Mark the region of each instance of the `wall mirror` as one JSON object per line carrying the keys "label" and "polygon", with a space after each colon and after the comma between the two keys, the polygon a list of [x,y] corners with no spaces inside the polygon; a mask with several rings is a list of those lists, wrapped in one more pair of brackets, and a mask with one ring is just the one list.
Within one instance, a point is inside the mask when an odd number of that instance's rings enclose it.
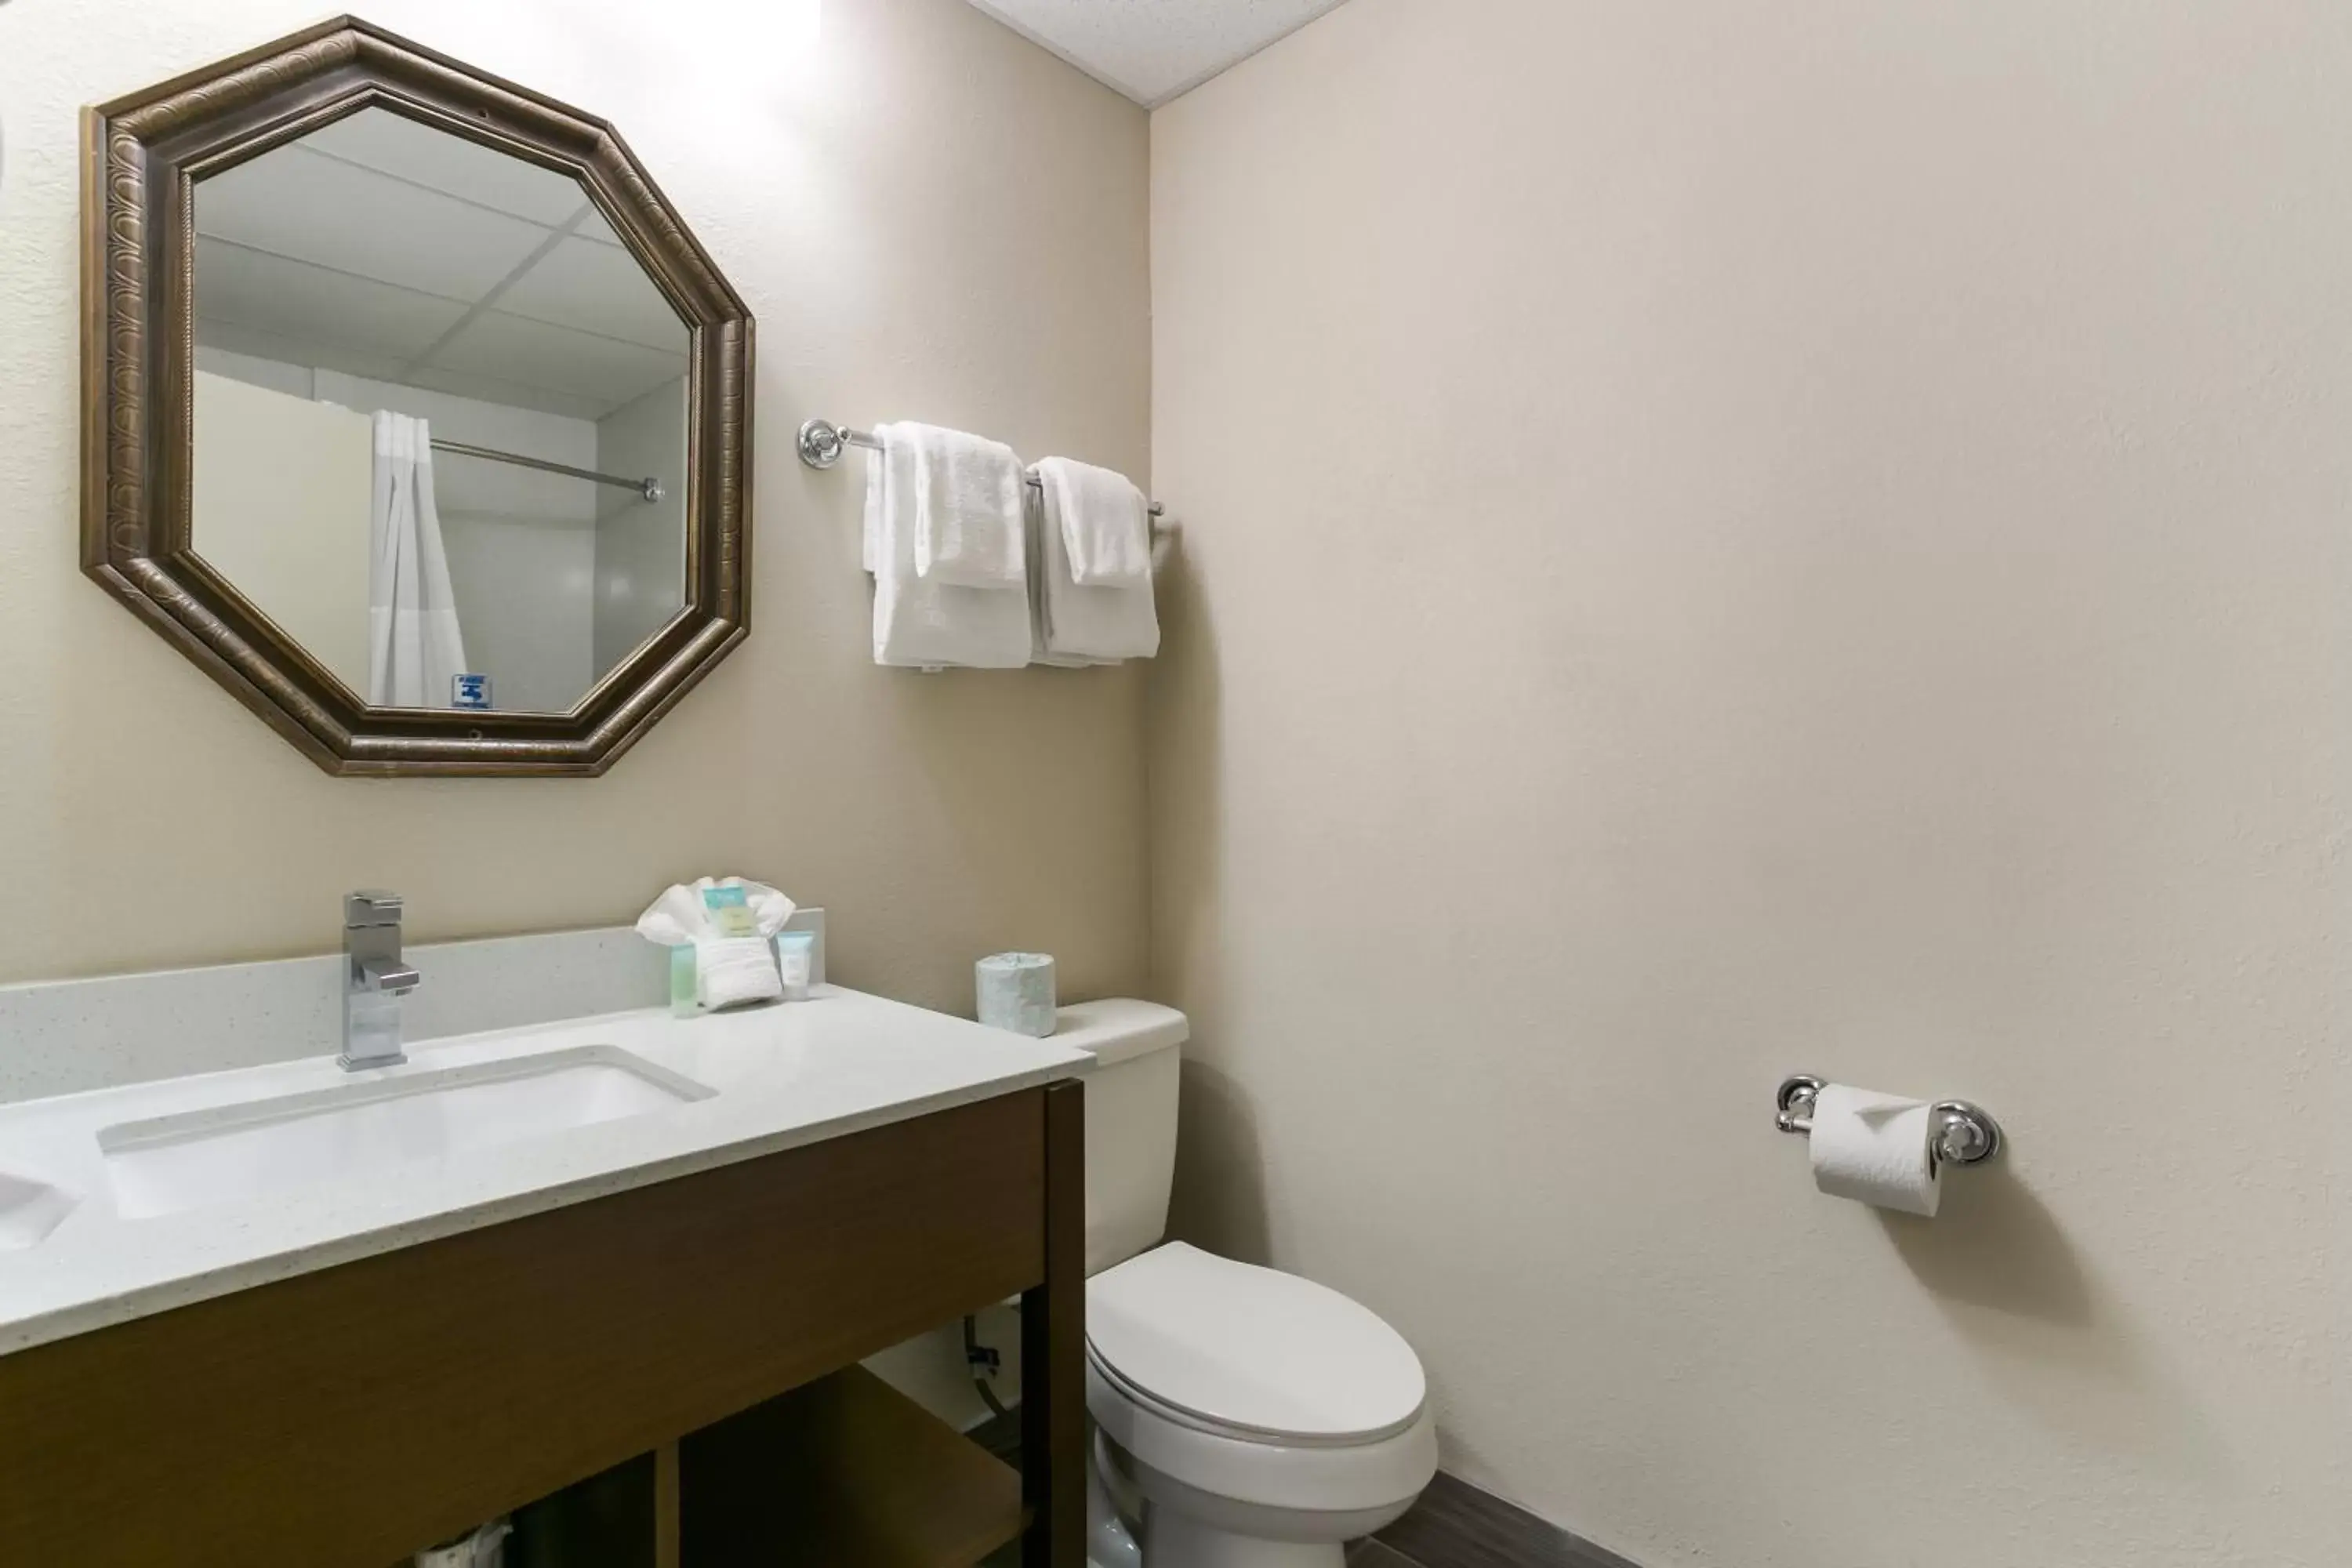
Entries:
{"label": "wall mirror", "polygon": [[89,572],[329,771],[349,773],[592,773],[601,772],[745,634],[750,316],[609,125],[347,17],[90,112],[85,562]]}

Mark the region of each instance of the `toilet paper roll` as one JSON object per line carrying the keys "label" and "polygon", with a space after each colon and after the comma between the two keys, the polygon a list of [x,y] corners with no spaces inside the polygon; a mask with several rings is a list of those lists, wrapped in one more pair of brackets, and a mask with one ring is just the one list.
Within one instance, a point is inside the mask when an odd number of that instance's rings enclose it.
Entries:
{"label": "toilet paper roll", "polygon": [[979,1022],[1035,1037],[1050,1037],[1056,1028],[1056,988],[1054,958],[1045,953],[1008,952],[985,957],[975,963]]}
{"label": "toilet paper roll", "polygon": [[1822,1193],[1905,1213],[1933,1217],[1940,1202],[1940,1173],[1929,1153],[1932,1111],[1927,1102],[1833,1084],[1821,1089],[1811,1114],[1811,1163],[1817,1187]]}

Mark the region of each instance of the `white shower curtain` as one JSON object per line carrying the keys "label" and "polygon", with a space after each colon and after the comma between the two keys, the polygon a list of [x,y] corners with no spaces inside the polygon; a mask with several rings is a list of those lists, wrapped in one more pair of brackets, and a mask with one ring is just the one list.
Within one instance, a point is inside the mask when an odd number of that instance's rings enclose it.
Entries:
{"label": "white shower curtain", "polygon": [[435,500],[429,425],[423,419],[382,410],[373,416],[373,475],[371,523],[369,702],[381,707],[444,708],[453,706],[453,677],[467,670],[466,659]]}

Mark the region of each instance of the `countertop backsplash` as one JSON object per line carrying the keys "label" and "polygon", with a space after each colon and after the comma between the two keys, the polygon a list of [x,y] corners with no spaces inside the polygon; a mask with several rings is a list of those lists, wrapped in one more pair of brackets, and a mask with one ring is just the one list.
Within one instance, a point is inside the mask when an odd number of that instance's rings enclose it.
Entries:
{"label": "countertop backsplash", "polygon": [[[0,987],[0,1104],[335,1052],[341,1030],[340,953]],[[625,926],[415,945],[405,952],[424,982],[403,1000],[404,1034],[410,1042],[662,1005],[667,998],[667,954]],[[824,910],[798,910],[786,928],[817,933],[811,984],[825,982]]]}

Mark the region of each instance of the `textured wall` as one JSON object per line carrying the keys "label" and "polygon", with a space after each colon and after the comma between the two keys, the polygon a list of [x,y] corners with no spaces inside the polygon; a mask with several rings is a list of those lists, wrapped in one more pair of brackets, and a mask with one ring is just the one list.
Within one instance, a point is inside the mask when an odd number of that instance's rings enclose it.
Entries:
{"label": "textured wall", "polygon": [[[1655,1568],[2331,1568],[2352,1560],[2352,1080],[2346,1044],[2352,867],[2352,20],[2340,4],[2158,1],[1356,0],[1154,117],[1155,485],[1187,541],[1151,715],[1155,993],[1196,1016],[1179,1196],[1189,1229],[1356,1292],[1414,1340],[1431,1368],[1450,1465]],[[1814,1195],[1801,1144],[1769,1131],[1770,1089],[1791,1068],[1988,1103],[2015,1134],[2007,1168],[1949,1183],[1945,1216],[1924,1226]]]}
{"label": "textured wall", "polygon": [[1147,127],[1142,112],[956,0],[830,0],[814,55],[795,53],[790,5],[380,0],[370,19],[614,119],[759,317],[752,637],[604,780],[358,782],[327,778],[77,572],[77,110],[317,20],[299,0],[14,0],[0,11],[0,981],[289,954],[333,945],[340,892],[379,882],[407,893],[415,933],[435,938],[630,921],[658,887],[697,872],[742,869],[834,910],[836,978],[927,1004],[968,1008],[971,957],[1014,945],[1057,952],[1073,994],[1135,989],[1145,966],[1140,693],[1131,672],[920,676],[872,668],[856,531],[859,472],[804,470],[791,449],[801,419],[923,416],[1142,471],[1148,448]]}

